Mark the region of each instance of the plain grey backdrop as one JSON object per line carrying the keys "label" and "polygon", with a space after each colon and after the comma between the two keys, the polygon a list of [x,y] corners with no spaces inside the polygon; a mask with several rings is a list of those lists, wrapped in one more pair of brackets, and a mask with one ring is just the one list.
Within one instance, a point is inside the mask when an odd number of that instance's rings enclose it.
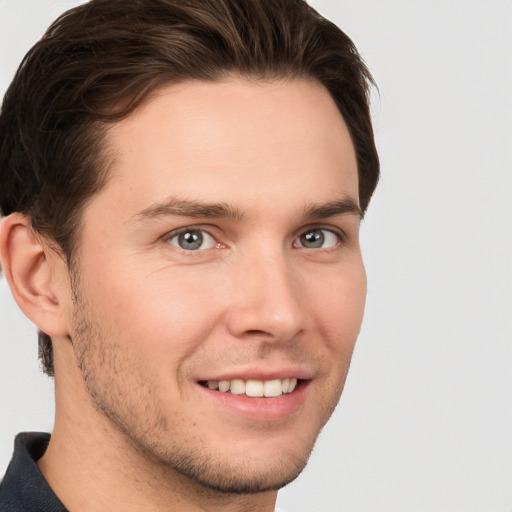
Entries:
{"label": "plain grey backdrop", "polygon": [[[289,512],[463,512],[512,512],[512,134],[512,1],[504,0],[318,0],[311,3],[353,37],[374,75],[381,91],[372,97],[375,129],[382,162],[382,180],[361,229],[369,282],[366,315],[341,404],[320,438],[308,467],[299,479],[281,492],[278,504]],[[52,430],[53,384],[39,371],[35,330],[14,305],[4,280],[0,280],[0,475],[11,457],[13,436],[21,430]],[[67,0],[0,0],[0,91],[2,95],[23,55],[59,13],[80,2]]]}

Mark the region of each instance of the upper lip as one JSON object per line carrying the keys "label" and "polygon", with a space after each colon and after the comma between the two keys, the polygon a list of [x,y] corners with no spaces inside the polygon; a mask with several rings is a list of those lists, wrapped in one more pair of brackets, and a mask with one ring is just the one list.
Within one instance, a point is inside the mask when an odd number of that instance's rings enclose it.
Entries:
{"label": "upper lip", "polygon": [[279,379],[296,378],[302,380],[311,380],[315,374],[311,369],[295,366],[285,366],[278,368],[258,368],[252,367],[227,370],[220,373],[210,374],[200,377],[197,381],[231,381],[236,379],[247,380],[269,381]]}

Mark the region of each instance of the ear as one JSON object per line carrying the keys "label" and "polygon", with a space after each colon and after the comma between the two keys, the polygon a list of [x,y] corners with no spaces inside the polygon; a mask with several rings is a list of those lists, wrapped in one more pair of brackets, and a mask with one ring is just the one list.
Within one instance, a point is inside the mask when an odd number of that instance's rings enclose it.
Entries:
{"label": "ear", "polygon": [[67,316],[71,296],[69,290],[67,265],[64,260],[35,233],[31,226],[30,218],[19,213],[14,213],[4,219],[0,225],[0,259],[5,276],[15,300],[27,317],[42,331],[53,337],[64,336],[68,335]]}

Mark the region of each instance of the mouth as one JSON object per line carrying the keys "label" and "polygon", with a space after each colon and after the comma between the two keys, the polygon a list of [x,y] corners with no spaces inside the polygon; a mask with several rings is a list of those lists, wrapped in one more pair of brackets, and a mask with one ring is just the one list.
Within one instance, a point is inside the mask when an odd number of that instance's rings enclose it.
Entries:
{"label": "mouth", "polygon": [[298,378],[286,378],[285,379],[259,380],[250,379],[246,380],[241,379],[225,380],[213,380],[199,381],[200,385],[211,390],[235,395],[240,395],[253,398],[273,398],[292,393],[301,382]]}
{"label": "mouth", "polygon": [[215,414],[224,414],[220,411],[228,411],[228,418],[233,418],[232,413],[237,417],[252,422],[262,422],[266,425],[270,422],[275,425],[279,425],[281,421],[291,421],[299,416],[305,405],[309,396],[308,389],[312,381],[305,371],[299,374],[286,371],[286,378],[277,378],[279,373],[267,377],[267,380],[262,374],[258,380],[253,372],[249,373],[250,377],[243,378],[240,374],[217,379],[205,379],[196,381],[203,397],[210,404],[214,404]]}

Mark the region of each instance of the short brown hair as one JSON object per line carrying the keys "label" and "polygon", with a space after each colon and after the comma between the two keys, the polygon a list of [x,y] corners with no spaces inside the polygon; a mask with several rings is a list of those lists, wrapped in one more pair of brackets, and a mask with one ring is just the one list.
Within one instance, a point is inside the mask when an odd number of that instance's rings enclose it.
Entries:
{"label": "short brown hair", "polygon": [[[333,97],[347,125],[354,144],[358,166],[360,207],[365,212],[378,180],[379,166],[369,111],[369,87],[374,81],[350,38],[302,0],[94,0],[63,13],[24,58],[4,98],[0,115],[0,208],[4,216],[17,211],[29,215],[34,229],[48,237],[72,266],[74,249],[79,239],[80,217],[86,201],[104,186],[107,175],[102,141],[106,126],[132,112],[150,92],[161,86],[186,80],[216,81],[228,74],[268,79],[287,78],[311,78],[324,85]],[[53,375],[53,354],[50,336],[39,333],[39,351],[44,371]]]}

